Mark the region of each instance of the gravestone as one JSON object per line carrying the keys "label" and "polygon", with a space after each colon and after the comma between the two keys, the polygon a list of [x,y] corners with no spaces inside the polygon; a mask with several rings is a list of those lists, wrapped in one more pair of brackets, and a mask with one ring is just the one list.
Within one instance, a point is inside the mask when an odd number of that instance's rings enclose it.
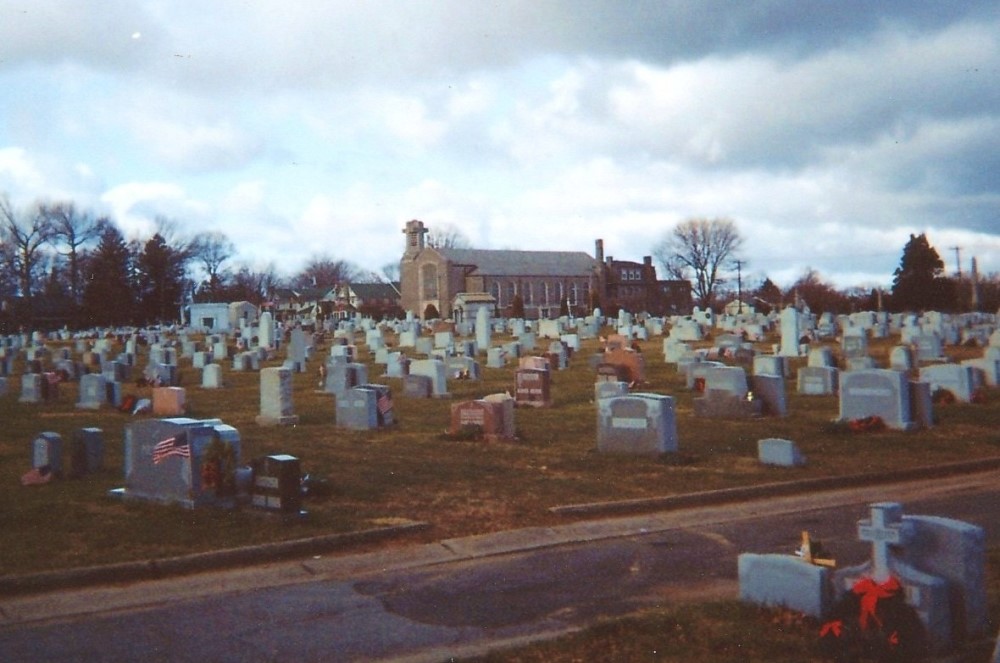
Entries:
{"label": "gravestone", "polygon": [[868,353],[868,339],[864,329],[857,329],[850,332],[845,332],[842,339],[842,351],[845,359],[867,357]]}
{"label": "gravestone", "polygon": [[289,367],[293,372],[300,373],[306,371],[306,338],[304,330],[300,326],[291,330],[288,344],[286,361],[290,364]]}
{"label": "gravestone", "polygon": [[294,413],[292,394],[292,374],[289,369],[274,367],[270,367],[260,370],[260,413],[255,420],[258,425],[296,425],[300,418]]}
{"label": "gravestone", "polygon": [[413,360],[410,365],[410,375],[423,375],[431,378],[431,396],[434,398],[446,398],[450,396],[447,390],[446,371],[446,366],[443,361],[436,359]]}
{"label": "gravestone", "polygon": [[832,351],[829,347],[824,346],[816,347],[810,349],[807,359],[807,367],[836,367],[837,363]]}
{"label": "gravestone", "polygon": [[784,377],[790,377],[790,365],[786,357],[774,355],[756,355],[753,359],[753,375],[776,375]]}
{"label": "gravestone", "polygon": [[487,350],[487,359],[486,368],[504,368],[506,365],[506,352],[501,347],[492,347]]}
{"label": "gravestone", "polygon": [[966,365],[954,364],[937,364],[921,367],[919,371],[920,380],[930,383],[932,393],[942,389],[951,393],[957,401],[965,403],[971,402],[975,387],[975,379],[974,368]]}
{"label": "gravestone", "polygon": [[937,362],[946,360],[942,350],[942,338],[936,334],[920,334],[911,338],[911,342],[915,349],[916,358],[918,362]]}
{"label": "gravestone", "polygon": [[367,383],[368,379],[367,365],[354,362],[348,362],[338,359],[330,359],[326,365],[326,376],[324,382],[324,391],[339,396],[343,395],[350,389],[361,384]]}
{"label": "gravestone", "polygon": [[696,417],[725,419],[732,418],[746,418],[758,416],[763,412],[763,401],[753,397],[750,391],[745,370],[739,367],[715,366],[704,372],[704,388],[703,395],[694,399],[694,413]]}
{"label": "gravestone", "polygon": [[777,438],[758,439],[758,459],[761,464],[785,467],[798,467],[806,464],[806,460],[794,442],[789,440]]}
{"label": "gravestone", "polygon": [[31,468],[40,469],[47,468],[54,476],[60,476],[63,468],[63,446],[61,437],[57,432],[47,431],[39,434],[32,440],[30,448],[31,454]]}
{"label": "gravestone", "polygon": [[787,402],[785,390],[785,378],[781,375],[769,375],[764,374],[751,376],[752,398],[762,402],[762,414],[773,416],[783,417],[787,415]]}
{"label": "gravestone", "polygon": [[824,366],[806,366],[799,369],[797,375],[797,393],[805,395],[832,395],[837,393],[839,372],[836,368]]}
{"label": "gravestone", "polygon": [[433,387],[433,380],[430,376],[410,374],[403,377],[403,396],[406,398],[424,399],[432,397]]}
{"label": "gravestone", "polygon": [[235,470],[240,464],[240,436],[236,429],[217,420],[198,420],[186,418],[166,418],[134,421],[125,426],[124,457],[125,486],[111,493],[127,499],[179,505],[188,508],[207,506],[233,506],[235,502]]}
{"label": "gravestone", "polygon": [[300,513],[302,500],[300,459],[287,454],[277,454],[256,458],[251,462],[252,476],[251,504],[255,507],[266,510],[284,513]]}
{"label": "gravestone", "polygon": [[405,355],[400,352],[393,352],[388,354],[386,365],[385,377],[396,378],[402,378],[409,374],[409,369],[410,361]]}
{"label": "gravestone", "polygon": [[595,384],[595,401],[599,401],[603,399],[629,395],[628,383],[621,381],[597,381]]}
{"label": "gravestone", "polygon": [[102,374],[86,374],[81,377],[79,387],[79,401],[76,406],[78,409],[87,409],[96,410],[101,408],[107,401],[107,382],[105,378]]}
{"label": "gravestone", "polygon": [[204,366],[202,372],[202,388],[209,389],[217,389],[222,387],[222,370],[219,364],[210,363]]}
{"label": "gravestone", "polygon": [[976,526],[949,519],[920,516],[904,518],[901,503],[883,502],[870,505],[870,518],[858,522],[858,539],[872,544],[871,560],[858,566],[839,569],[834,574],[835,597],[847,592],[861,579],[869,578],[877,584],[885,583],[889,578],[895,578],[903,588],[907,604],[913,607],[927,631],[928,640],[933,653],[944,653],[970,635],[983,633],[986,622],[984,583],[985,564],[984,533]]}
{"label": "gravestone", "polygon": [[897,345],[890,350],[889,359],[889,366],[892,370],[903,371],[910,371],[914,366],[913,354],[911,348],[905,345]]}
{"label": "gravestone", "polygon": [[800,343],[799,314],[798,310],[793,307],[787,307],[780,313],[780,332],[781,338],[779,355],[789,357],[796,357],[800,356]]}
{"label": "gravestone", "polygon": [[336,427],[352,430],[368,430],[375,429],[379,427],[377,403],[378,395],[374,390],[357,387],[352,387],[343,394],[338,396],[336,400]]}
{"label": "gravestone", "polygon": [[470,430],[482,435],[483,439],[490,442],[513,439],[511,435],[511,427],[505,425],[505,407],[502,402],[490,401],[480,399],[461,402],[451,405],[451,420],[449,434],[457,435]]}
{"label": "gravestone", "polygon": [[515,373],[515,398],[517,406],[544,407],[550,407],[552,403],[550,388],[550,374],[549,370],[531,369],[518,369]]}
{"label": "gravestone", "polygon": [[793,555],[744,553],[738,556],[739,596],[741,601],[766,606],[790,609],[818,619],[824,617],[831,602],[831,570],[827,567],[815,565]]}
{"label": "gravestone", "polygon": [[515,400],[507,393],[501,392],[484,396],[481,400],[491,403],[499,405],[499,412],[502,417],[500,428],[503,440],[513,441],[517,439],[517,434],[515,418]]}
{"label": "gravestone", "polygon": [[103,448],[104,444],[103,431],[99,428],[88,427],[76,430],[70,439],[67,454],[70,466],[69,477],[76,478],[101,471],[103,467]]}
{"label": "gravestone", "polygon": [[675,415],[674,399],[669,396],[647,393],[637,393],[631,395],[598,400],[597,448],[599,452],[641,455],[651,455],[676,452],[678,448]]}
{"label": "gravestone", "polygon": [[917,428],[924,429],[928,429],[934,426],[933,405],[933,398],[930,384],[922,381],[909,381],[910,393],[911,418]]}
{"label": "gravestone", "polygon": [[860,420],[873,416],[880,417],[887,427],[898,430],[911,430],[916,427],[911,417],[909,383],[905,374],[888,369],[870,369],[862,371],[846,372],[840,376],[840,397],[839,420],[844,421]]}
{"label": "gravestone", "polygon": [[180,387],[156,387],[152,389],[152,409],[154,415],[162,417],[174,417],[184,415],[186,408],[186,390]]}

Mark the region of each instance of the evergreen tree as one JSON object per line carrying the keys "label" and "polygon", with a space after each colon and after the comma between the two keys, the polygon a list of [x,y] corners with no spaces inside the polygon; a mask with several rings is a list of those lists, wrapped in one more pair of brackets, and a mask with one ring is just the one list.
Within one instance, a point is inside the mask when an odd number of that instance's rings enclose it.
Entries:
{"label": "evergreen tree", "polygon": [[185,279],[185,266],[188,254],[169,245],[161,233],[156,233],[146,242],[138,259],[138,270],[140,277],[139,310],[141,320],[146,323],[155,322],[163,323],[177,319],[183,298]]}
{"label": "evergreen tree", "polygon": [[135,308],[134,294],[129,279],[132,268],[129,249],[119,229],[112,223],[106,223],[103,228],[97,247],[87,262],[87,272],[83,294],[84,309],[82,322],[88,326],[120,326],[132,322]]}
{"label": "evergreen tree", "polygon": [[944,264],[938,253],[930,244],[925,234],[912,235],[904,247],[900,265],[895,271],[892,289],[892,308],[896,311],[944,310],[952,308],[952,288],[949,282],[944,276]]}

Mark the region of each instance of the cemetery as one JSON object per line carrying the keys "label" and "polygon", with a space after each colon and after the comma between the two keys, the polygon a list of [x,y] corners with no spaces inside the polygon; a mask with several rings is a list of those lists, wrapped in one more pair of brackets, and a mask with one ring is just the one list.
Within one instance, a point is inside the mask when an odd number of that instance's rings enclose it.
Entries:
{"label": "cemetery", "polygon": [[[6,430],[0,441],[0,497],[6,506],[0,575],[152,558],[369,528],[402,519],[427,522],[426,540],[561,522],[548,508],[567,504],[635,499],[747,485],[924,466],[1000,455],[1000,394],[968,360],[995,361],[995,352],[981,344],[943,345],[939,355],[923,362],[915,345],[909,370],[892,370],[892,356],[902,341],[898,327],[883,338],[870,338],[863,349],[875,367],[849,370],[844,345],[836,336],[801,347],[783,346],[779,337],[785,317],[760,318],[761,340],[726,346],[737,351],[719,352],[716,337],[729,333],[713,324],[664,319],[652,326],[663,332],[624,348],[616,336],[617,319],[564,319],[551,332],[567,336],[569,343],[536,342],[535,350],[521,350],[519,340],[538,330],[529,322],[491,318],[489,331],[408,327],[406,321],[351,320],[310,332],[277,329],[268,347],[243,347],[257,359],[234,367],[237,339],[193,330],[116,330],[78,340],[68,333],[0,339],[12,365],[0,406]],[[326,480],[331,488],[323,499],[304,497],[295,482],[303,473]],[[155,445],[174,438],[187,440],[187,455],[151,461]],[[51,373],[55,361],[82,361],[81,347],[92,355],[90,367],[77,376]],[[802,388],[798,371],[819,369],[816,387]],[[309,516],[290,520],[268,516],[301,509]],[[957,391],[952,399],[931,398],[951,384]],[[486,361],[497,348],[507,348],[504,361]],[[683,329],[683,339],[665,343],[672,329]],[[21,485],[30,470],[41,485]],[[376,362],[391,357],[399,371]],[[455,435],[474,426],[482,435]],[[570,336],[584,327],[600,333]]]}

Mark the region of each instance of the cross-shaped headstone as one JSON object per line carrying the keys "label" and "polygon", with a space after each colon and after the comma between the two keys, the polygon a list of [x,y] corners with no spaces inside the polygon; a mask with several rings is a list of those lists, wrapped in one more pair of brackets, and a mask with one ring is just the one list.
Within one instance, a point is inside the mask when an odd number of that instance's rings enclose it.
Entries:
{"label": "cross-shaped headstone", "polygon": [[913,529],[902,520],[902,504],[893,502],[870,504],[870,518],[858,522],[858,536],[860,541],[872,542],[872,578],[879,583],[885,582],[892,575],[889,564],[890,556],[890,546],[905,545],[910,538]]}

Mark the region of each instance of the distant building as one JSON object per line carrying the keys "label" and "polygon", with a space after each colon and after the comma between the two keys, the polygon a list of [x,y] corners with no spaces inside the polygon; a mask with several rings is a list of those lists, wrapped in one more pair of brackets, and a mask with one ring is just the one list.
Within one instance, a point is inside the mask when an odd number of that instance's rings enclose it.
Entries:
{"label": "distant building", "polygon": [[412,220],[405,225],[406,244],[400,267],[401,308],[422,317],[430,310],[437,311],[441,317],[452,318],[457,314],[456,301],[470,303],[472,293],[491,295],[497,315],[509,315],[517,297],[523,305],[525,318],[557,318],[563,305],[574,314],[589,314],[596,305],[607,313],[616,312],[618,308],[657,315],[688,313],[691,309],[690,284],[686,281],[659,281],[649,256],[642,264],[603,258],[603,240],[596,241],[596,258],[579,251],[533,251],[438,248],[427,246],[424,235],[429,231],[422,221]]}

